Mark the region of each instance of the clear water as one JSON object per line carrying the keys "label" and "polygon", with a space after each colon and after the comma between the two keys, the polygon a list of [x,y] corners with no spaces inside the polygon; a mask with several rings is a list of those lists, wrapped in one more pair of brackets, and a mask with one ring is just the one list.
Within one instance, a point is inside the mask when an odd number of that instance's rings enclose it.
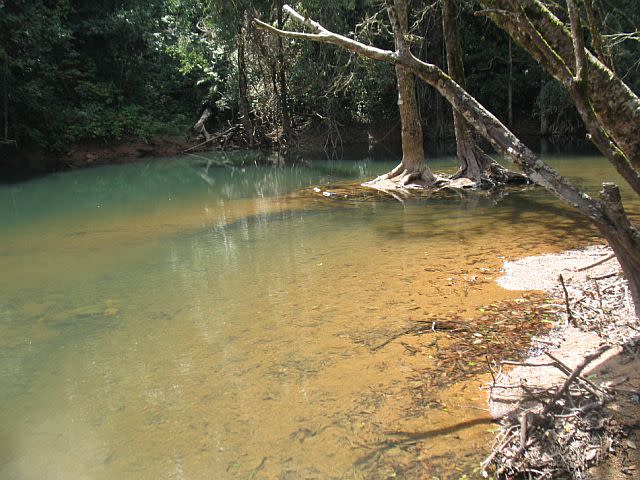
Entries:
{"label": "clear water", "polygon": [[[486,303],[518,296],[498,289],[493,282],[503,259],[597,242],[596,234],[581,218],[539,189],[516,192],[500,199],[473,196],[412,199],[403,204],[391,199],[329,199],[310,193],[310,186],[368,178],[388,170],[393,164],[359,160],[279,167],[206,167],[203,159],[183,158],[62,173],[0,189],[0,479],[56,479],[407,478],[434,473],[453,477],[483,456],[492,437],[477,378],[442,390],[421,392],[433,401],[417,403],[415,393],[433,362],[431,338],[412,338],[375,351],[371,346],[426,315],[470,315]],[[548,161],[593,192],[601,178],[618,179],[603,159],[588,157],[552,157]],[[453,168],[450,158],[433,161],[434,170]],[[398,432],[412,432],[411,441],[395,442]],[[473,274],[485,281],[464,283]]]}

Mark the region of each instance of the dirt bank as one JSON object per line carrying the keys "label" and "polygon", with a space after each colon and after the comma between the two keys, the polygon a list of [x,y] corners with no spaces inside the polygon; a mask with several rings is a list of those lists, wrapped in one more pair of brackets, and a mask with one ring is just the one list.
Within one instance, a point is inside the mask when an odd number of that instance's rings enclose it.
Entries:
{"label": "dirt bank", "polygon": [[180,155],[187,148],[193,144],[193,142],[180,138],[165,136],[156,136],[147,142],[137,139],[132,139],[112,142],[98,141],[85,141],[74,146],[64,160],[67,166],[73,168],[79,168],[93,165],[126,163],[136,159],[148,157],[159,157]]}
{"label": "dirt bank", "polygon": [[148,157],[159,157],[174,156],[182,154],[184,150],[194,143],[179,137],[157,136],[147,142],[137,139],[128,139],[117,141],[94,140],[81,142],[73,146],[69,152],[51,152],[35,149],[27,150],[19,149],[13,145],[0,145],[0,180],[19,180],[56,171],[88,167],[98,165],[127,163]]}

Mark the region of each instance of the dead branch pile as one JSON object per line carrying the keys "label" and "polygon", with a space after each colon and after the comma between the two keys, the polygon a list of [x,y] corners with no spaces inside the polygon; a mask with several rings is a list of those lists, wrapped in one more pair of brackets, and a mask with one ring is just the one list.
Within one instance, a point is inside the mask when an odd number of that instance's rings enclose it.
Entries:
{"label": "dead branch pile", "polygon": [[[640,332],[634,312],[632,300],[625,280],[619,272],[619,268],[616,263],[608,273],[590,276],[566,285],[566,293],[564,297],[565,307],[564,320],[583,330],[595,332],[605,340],[618,344],[622,344],[634,337]],[[562,296],[560,286],[552,292],[558,297]]]}
{"label": "dead branch pile", "polygon": [[[491,454],[481,466],[486,470],[491,465],[495,466],[497,478],[542,480],[568,476],[575,479],[583,479],[587,469],[601,460],[611,451],[619,436],[619,428],[604,407],[611,397],[608,393],[581,375],[585,368],[611,347],[605,346],[585,358],[573,371],[553,356],[551,364],[568,376],[561,386],[549,389],[532,389],[522,386],[526,393],[520,405],[534,405],[527,408],[519,408],[502,420],[502,429]],[[494,383],[492,390],[521,386],[498,385]]]}
{"label": "dead branch pile", "polygon": [[[639,350],[638,324],[625,280],[621,277],[619,266],[610,256],[591,265],[565,273],[570,277],[570,283],[560,274],[559,283],[551,291],[563,308],[558,317],[566,330],[578,328],[599,339],[601,346],[583,359],[575,368],[570,368],[558,358],[546,350],[553,341],[535,344],[531,352],[543,352],[548,361],[535,360],[501,363],[528,368],[526,372],[515,375],[499,373],[489,387],[491,402],[512,402],[516,405],[500,419],[501,429],[491,454],[482,465],[484,471],[493,470],[497,479],[542,479],[565,478],[584,479],[588,468],[598,463],[614,450],[624,432],[608,405],[616,400],[617,389],[605,383],[598,384],[582,373],[606,352],[621,351],[629,353]],[[561,371],[565,380],[551,387],[544,383],[528,380],[543,368]],[[597,274],[591,269],[600,265]],[[556,331],[564,331],[561,325]],[[553,334],[547,338],[554,340]]]}
{"label": "dead branch pile", "polygon": [[247,148],[249,145],[246,133],[241,124],[233,124],[229,123],[225,128],[218,132],[213,134],[206,133],[204,140],[184,150],[184,153],[197,151],[216,150],[229,150],[243,148]]}

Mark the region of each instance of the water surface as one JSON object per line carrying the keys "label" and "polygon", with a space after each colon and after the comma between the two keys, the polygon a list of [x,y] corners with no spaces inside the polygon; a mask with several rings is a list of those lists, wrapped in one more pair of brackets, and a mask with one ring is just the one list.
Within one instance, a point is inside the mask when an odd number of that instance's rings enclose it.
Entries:
{"label": "water surface", "polygon": [[[212,154],[213,163],[198,158],[158,159],[144,163],[62,173],[0,189],[0,477],[21,479],[382,478],[416,478],[427,475],[455,478],[486,454],[491,430],[477,376],[466,376],[462,382],[436,363],[452,339],[446,335],[402,336],[379,349],[377,345],[421,318],[476,318],[487,304],[518,298],[519,293],[502,291],[493,284],[504,259],[593,243],[598,236],[583,219],[538,188],[498,197],[444,195],[398,202],[392,199],[328,198],[313,193],[310,187],[369,178],[390,168],[393,164],[358,160],[277,167],[217,165],[225,159]],[[601,178],[618,179],[606,162],[598,157],[549,157],[561,171],[594,193]],[[433,161],[434,170],[453,168],[450,158]]]}

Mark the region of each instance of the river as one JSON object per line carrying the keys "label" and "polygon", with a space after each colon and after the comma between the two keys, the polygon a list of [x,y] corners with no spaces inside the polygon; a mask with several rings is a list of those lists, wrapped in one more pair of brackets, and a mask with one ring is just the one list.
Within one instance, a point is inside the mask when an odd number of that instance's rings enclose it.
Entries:
{"label": "river", "polygon": [[[236,165],[240,155],[210,154],[200,157],[171,158],[54,174],[26,182],[0,186],[0,479],[237,479],[457,478],[470,473],[490,448],[493,430],[479,386],[487,379],[479,360],[502,346],[498,337],[492,343],[479,333],[461,349],[454,332],[397,335],[420,320],[494,321],[487,313],[493,308],[515,344],[522,345],[545,324],[516,309],[528,299],[494,285],[504,259],[596,243],[599,237],[582,218],[538,187],[517,191],[499,198],[449,193],[401,201],[377,196],[324,197],[313,192],[312,187],[366,179],[388,170],[394,163],[357,159],[282,166]],[[547,161],[593,193],[602,179],[620,181],[604,159],[587,156],[548,156]],[[444,158],[432,160],[433,170],[452,170],[453,160]]]}

